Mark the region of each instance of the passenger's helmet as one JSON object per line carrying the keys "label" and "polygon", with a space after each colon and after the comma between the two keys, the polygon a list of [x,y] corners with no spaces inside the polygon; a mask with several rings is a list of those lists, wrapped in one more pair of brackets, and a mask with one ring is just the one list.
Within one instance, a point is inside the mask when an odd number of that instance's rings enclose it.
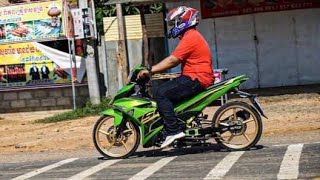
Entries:
{"label": "passenger's helmet", "polygon": [[171,38],[175,38],[182,34],[183,32],[192,27],[197,25],[199,21],[199,11],[198,11],[195,9],[189,7],[183,6],[181,6],[171,10],[168,14],[165,20],[168,22],[169,26],[173,26],[173,28],[169,30],[168,37]]}

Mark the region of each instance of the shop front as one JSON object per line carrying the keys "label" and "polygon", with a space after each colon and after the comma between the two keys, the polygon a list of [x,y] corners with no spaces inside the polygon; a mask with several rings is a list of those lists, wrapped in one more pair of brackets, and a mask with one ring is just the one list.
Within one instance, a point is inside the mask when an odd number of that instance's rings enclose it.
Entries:
{"label": "shop front", "polygon": [[73,97],[71,85],[74,82],[79,94],[77,102],[83,104],[88,97],[87,84],[85,78],[85,63],[81,57],[75,57],[73,61],[66,46],[64,52],[38,42],[50,42],[67,41],[69,31],[67,19],[66,2],[62,0],[44,1],[39,2],[35,1],[29,2],[1,1],[0,12],[0,109],[0,113],[7,112],[72,108]]}
{"label": "shop front", "polygon": [[[242,87],[247,88],[256,88],[299,85],[314,84],[320,83],[320,71],[318,70],[320,66],[320,56],[319,52],[320,44],[319,38],[320,34],[320,7],[320,1],[316,0],[301,0],[287,1],[283,0],[275,1],[266,0],[252,1],[198,0],[190,0],[192,1],[182,2],[166,3],[167,9],[170,9],[182,5],[190,6],[200,10],[202,18],[198,27],[209,43],[214,62],[214,68],[229,68],[228,77],[246,73],[251,79]],[[169,40],[169,52],[172,52],[179,40]],[[175,71],[179,71],[178,67]]]}

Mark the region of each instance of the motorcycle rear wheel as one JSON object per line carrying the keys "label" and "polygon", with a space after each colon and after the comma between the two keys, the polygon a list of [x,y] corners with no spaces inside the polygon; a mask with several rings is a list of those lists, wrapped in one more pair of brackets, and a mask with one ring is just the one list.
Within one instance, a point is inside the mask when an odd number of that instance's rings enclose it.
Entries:
{"label": "motorcycle rear wheel", "polygon": [[104,157],[109,158],[115,159],[126,158],[133,154],[137,149],[140,143],[140,133],[139,128],[135,124],[130,121],[128,121],[120,134],[118,138],[116,137],[117,127],[114,126],[114,117],[110,116],[103,116],[94,124],[93,135],[93,141],[96,148]]}
{"label": "motorcycle rear wheel", "polygon": [[[259,140],[262,134],[263,125],[262,122],[261,117],[257,111],[250,105],[244,102],[236,101],[233,102],[229,102],[220,107],[215,113],[213,118],[213,122],[212,126],[215,128],[221,127],[221,123],[225,125],[227,124],[230,125],[237,123],[241,126],[241,129],[232,131],[227,131],[222,133],[218,132],[216,133],[216,137],[215,139],[218,144],[224,148],[230,150],[247,150],[254,146]],[[245,112],[247,117],[241,116],[239,112]]]}

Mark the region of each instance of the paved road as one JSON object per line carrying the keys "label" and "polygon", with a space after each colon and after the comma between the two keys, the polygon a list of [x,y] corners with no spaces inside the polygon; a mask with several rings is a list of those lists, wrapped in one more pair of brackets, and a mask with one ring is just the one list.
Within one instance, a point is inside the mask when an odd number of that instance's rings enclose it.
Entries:
{"label": "paved road", "polygon": [[11,162],[1,163],[0,168],[0,179],[34,179],[38,180],[49,179],[129,179],[133,180],[138,179],[219,179],[261,179],[265,180],[270,179],[320,179],[320,141],[315,143],[279,145],[259,146],[255,149],[248,151],[228,152],[220,149],[216,146],[191,148],[175,150],[159,151],[147,150],[149,151],[139,152],[134,156],[127,159],[117,160],[109,160],[97,157],[88,157],[84,158],[75,156],[64,159],[59,158],[47,160],[34,160],[22,162]]}

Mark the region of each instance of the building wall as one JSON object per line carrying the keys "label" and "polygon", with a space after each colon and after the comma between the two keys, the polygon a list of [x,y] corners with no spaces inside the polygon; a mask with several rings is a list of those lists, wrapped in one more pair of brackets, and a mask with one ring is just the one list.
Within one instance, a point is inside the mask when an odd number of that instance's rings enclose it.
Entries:
{"label": "building wall", "polygon": [[[278,86],[299,85],[320,83],[320,55],[319,51],[320,47],[320,9],[302,9],[300,10],[295,10],[252,14],[248,15],[224,17],[220,18],[201,19],[198,29],[205,37],[210,45],[215,68],[228,68],[229,70],[227,77],[243,74],[247,74],[251,79],[244,84],[243,88],[275,87]],[[200,6],[199,1],[194,0],[186,2],[167,3],[168,9],[181,5],[190,6],[200,10]],[[169,53],[173,51],[179,40],[169,40]],[[181,71],[179,67],[173,70],[173,72]]]}
{"label": "building wall", "polygon": [[[27,111],[33,111],[65,109],[73,109],[73,102],[72,87],[62,87],[60,88],[33,89],[27,90],[13,90],[4,92],[0,92],[0,113],[20,112]],[[77,107],[83,106],[89,99],[89,94],[87,86],[77,86],[76,89],[76,103]]]}

